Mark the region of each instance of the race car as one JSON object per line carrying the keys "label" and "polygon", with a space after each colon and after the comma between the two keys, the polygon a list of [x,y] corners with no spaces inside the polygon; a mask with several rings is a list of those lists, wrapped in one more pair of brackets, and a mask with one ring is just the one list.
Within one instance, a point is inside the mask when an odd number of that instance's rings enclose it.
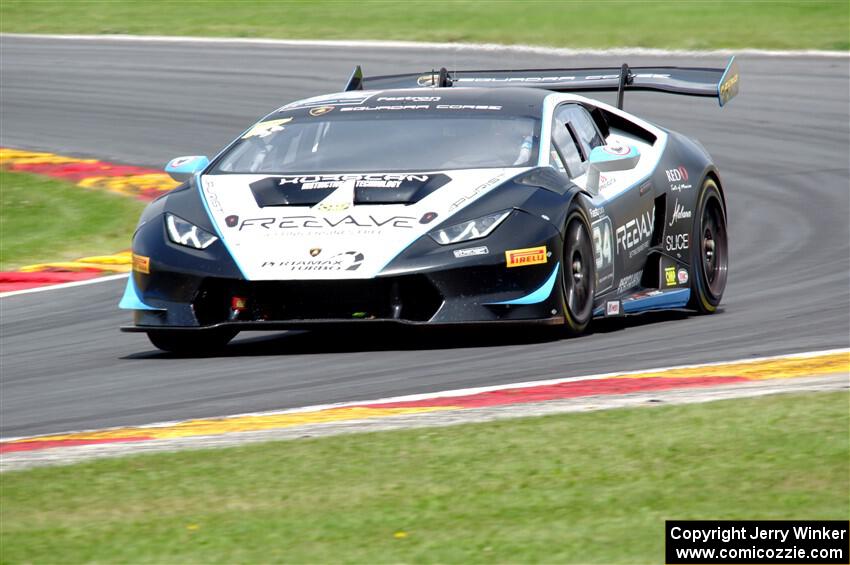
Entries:
{"label": "race car", "polygon": [[[432,72],[366,77],[358,65],[342,91],[285,104],[249,127],[212,160],[202,156],[177,157],[165,169],[183,184],[147,206],[133,235],[133,266],[120,307],[134,311],[134,324],[122,330],[146,333],[156,348],[180,353],[222,348],[239,331],[378,324],[432,325],[510,323],[561,325],[569,335],[583,333],[593,318],[620,316],[653,310],[687,308],[704,314],[716,311],[728,278],[726,204],[720,174],[701,143],[623,111],[625,91],[644,90],[716,98],[722,107],[739,92],[739,72],[733,58],[725,68],[642,67]],[[616,107],[575,93],[616,90]]]}

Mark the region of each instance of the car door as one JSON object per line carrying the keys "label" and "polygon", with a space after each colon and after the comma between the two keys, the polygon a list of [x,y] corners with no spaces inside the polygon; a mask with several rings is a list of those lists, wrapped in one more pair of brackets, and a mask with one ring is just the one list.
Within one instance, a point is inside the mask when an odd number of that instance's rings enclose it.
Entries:
{"label": "car door", "polygon": [[[600,295],[613,291],[623,293],[639,285],[643,269],[651,242],[654,216],[654,194],[649,183],[630,184],[627,178],[608,175],[601,178],[598,193],[591,196],[591,229],[594,246],[597,280],[596,293]],[[593,148],[606,143],[588,111],[581,104],[567,103],[557,107],[553,115],[552,134],[553,146],[573,182],[584,188],[587,179],[588,157]]]}

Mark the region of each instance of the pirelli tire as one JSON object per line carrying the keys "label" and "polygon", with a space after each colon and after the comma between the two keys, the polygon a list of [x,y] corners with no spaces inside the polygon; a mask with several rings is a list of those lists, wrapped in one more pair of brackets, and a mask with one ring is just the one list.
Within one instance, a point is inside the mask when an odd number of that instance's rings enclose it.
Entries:
{"label": "pirelli tire", "polygon": [[565,224],[561,279],[564,301],[565,332],[570,336],[576,336],[584,333],[592,318],[596,276],[595,271],[595,259],[587,214],[582,208],[574,204],[567,217]]}
{"label": "pirelli tire", "polygon": [[697,201],[691,237],[691,263],[692,267],[690,308],[704,314],[714,313],[720,303],[727,283],[729,254],[726,211],[720,191],[715,181],[709,177],[703,181]]}
{"label": "pirelli tire", "polygon": [[218,329],[190,330],[151,330],[147,332],[148,337],[152,344],[159,349],[172,353],[192,355],[199,355],[210,354],[219,352],[235,337],[238,332],[234,330],[216,328]]}

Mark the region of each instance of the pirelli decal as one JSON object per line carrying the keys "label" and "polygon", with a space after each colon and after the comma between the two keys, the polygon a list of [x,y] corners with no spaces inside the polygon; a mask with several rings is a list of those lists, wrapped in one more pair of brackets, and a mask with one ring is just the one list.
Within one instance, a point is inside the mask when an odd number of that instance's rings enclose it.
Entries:
{"label": "pirelli decal", "polygon": [[547,262],[547,250],[546,246],[541,246],[537,247],[512,250],[505,251],[506,261],[507,268],[525,266],[539,264],[543,264]]}
{"label": "pirelli decal", "polygon": [[149,274],[150,270],[150,259],[149,257],[133,254],[132,257],[132,267],[134,271],[144,274]]}

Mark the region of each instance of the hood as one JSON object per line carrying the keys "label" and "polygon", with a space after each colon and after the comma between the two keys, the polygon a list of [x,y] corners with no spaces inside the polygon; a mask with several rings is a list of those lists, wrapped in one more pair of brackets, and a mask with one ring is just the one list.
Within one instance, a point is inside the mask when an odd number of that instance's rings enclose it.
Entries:
{"label": "hood", "polygon": [[490,168],[416,173],[372,173],[317,175],[203,175],[200,179],[202,193],[215,227],[246,280],[265,280],[365,279],[377,276],[389,262],[415,241],[506,181],[528,170],[524,168]]}

